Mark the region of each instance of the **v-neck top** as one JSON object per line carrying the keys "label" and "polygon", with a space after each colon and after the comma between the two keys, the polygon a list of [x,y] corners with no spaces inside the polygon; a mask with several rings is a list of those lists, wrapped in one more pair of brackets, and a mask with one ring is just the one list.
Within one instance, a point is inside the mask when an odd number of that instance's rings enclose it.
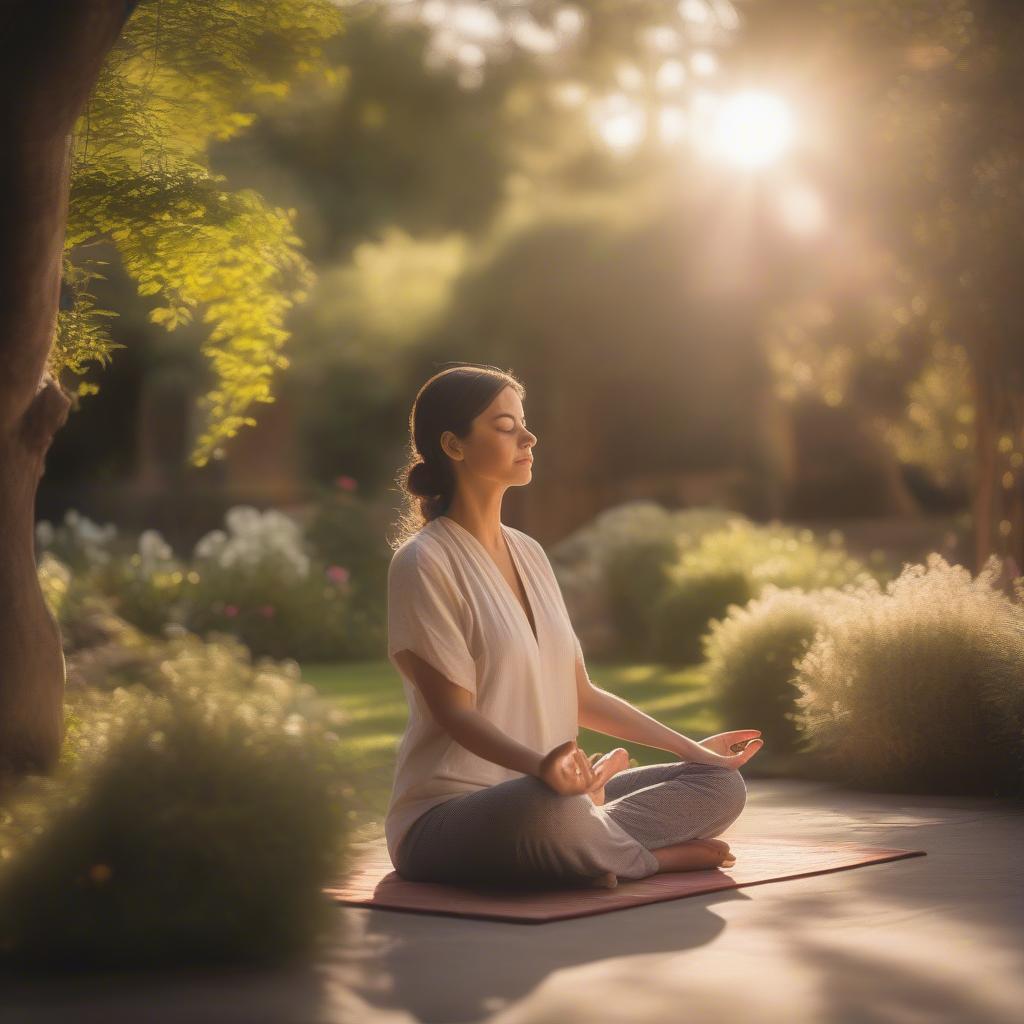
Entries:
{"label": "v-neck top", "polygon": [[393,553],[388,572],[388,658],[400,674],[410,716],[399,743],[391,795],[385,818],[387,849],[394,865],[402,838],[418,817],[440,802],[524,775],[480,757],[460,745],[435,721],[418,687],[406,675],[394,656],[404,649],[411,650],[456,684],[472,692],[476,709],[508,736],[542,754],[578,734],[576,660],[584,658],[553,569],[541,544],[520,530],[500,524],[534,618],[536,636],[518,596],[485,546],[469,531],[444,514],[428,522]]}

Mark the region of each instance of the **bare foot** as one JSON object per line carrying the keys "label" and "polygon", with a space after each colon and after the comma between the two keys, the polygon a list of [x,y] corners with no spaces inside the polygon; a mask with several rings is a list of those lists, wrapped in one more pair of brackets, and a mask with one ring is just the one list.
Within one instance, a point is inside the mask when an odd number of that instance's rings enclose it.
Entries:
{"label": "bare foot", "polygon": [[[606,781],[619,772],[629,768],[629,755],[625,748],[620,747],[608,752],[592,764],[595,772],[599,771],[602,767],[608,772]],[[603,805],[605,801],[605,787],[603,785],[588,794],[596,805]]]}
{"label": "bare foot", "polygon": [[713,838],[699,838],[691,841],[695,843],[705,844],[712,849],[719,851],[723,854],[723,861],[719,866],[726,867],[730,867],[735,863],[736,859],[735,855],[731,851],[729,844],[724,840]]}
{"label": "bare foot", "polygon": [[592,879],[592,883],[593,887],[598,888],[612,889],[617,887],[618,881],[617,876],[612,872],[607,872]]}
{"label": "bare foot", "polygon": [[677,872],[721,867],[725,868],[732,867],[735,863],[735,858],[725,841],[714,839],[697,839],[652,850],[659,863],[659,872]]}

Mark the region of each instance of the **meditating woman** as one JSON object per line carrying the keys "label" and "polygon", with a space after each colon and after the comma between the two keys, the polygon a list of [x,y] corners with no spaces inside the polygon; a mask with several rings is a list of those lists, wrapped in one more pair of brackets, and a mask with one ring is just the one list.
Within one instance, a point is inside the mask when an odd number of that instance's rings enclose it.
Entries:
{"label": "meditating woman", "polygon": [[[388,656],[401,675],[410,715],[400,745],[385,826],[387,848],[398,875],[409,880],[515,885],[576,884],[615,887],[619,878],[638,879],[660,872],[731,866],[734,861],[727,842],[713,838],[735,821],[746,803],[746,786],[738,769],[763,746],[758,729],[730,731],[695,742],[592,684],[556,578],[542,546],[529,535],[501,523],[501,502],[507,488],[529,483],[536,437],[526,426],[523,386],[511,373],[478,364],[458,364],[435,374],[419,389],[410,417],[410,459],[398,479],[408,501],[388,572]],[[673,752],[683,760],[632,768],[623,747],[589,759],[575,742],[580,726]]]}

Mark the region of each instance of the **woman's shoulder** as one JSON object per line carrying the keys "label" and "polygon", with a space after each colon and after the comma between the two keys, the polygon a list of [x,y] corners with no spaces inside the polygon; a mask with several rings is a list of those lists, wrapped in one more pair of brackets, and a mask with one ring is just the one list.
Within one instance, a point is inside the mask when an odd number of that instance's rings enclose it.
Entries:
{"label": "woman's shoulder", "polygon": [[403,541],[392,553],[389,570],[389,574],[404,572],[415,572],[444,565],[445,551],[429,521],[419,530]]}

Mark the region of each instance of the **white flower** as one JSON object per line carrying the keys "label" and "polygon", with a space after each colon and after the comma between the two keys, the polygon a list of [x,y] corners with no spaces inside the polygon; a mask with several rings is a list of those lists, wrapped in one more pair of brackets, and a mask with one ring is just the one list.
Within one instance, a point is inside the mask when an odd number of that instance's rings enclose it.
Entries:
{"label": "white flower", "polygon": [[140,536],[138,542],[138,551],[140,558],[140,567],[143,574],[148,576],[161,567],[166,567],[173,562],[173,551],[156,529],[146,529]]}
{"label": "white flower", "polygon": [[255,569],[268,563],[280,568],[288,575],[304,578],[309,574],[310,558],[305,549],[300,526],[288,516],[274,509],[262,513],[249,506],[235,506],[224,515],[228,531],[214,530],[196,544],[195,557],[215,560],[222,569]]}
{"label": "white flower", "polygon": [[227,536],[222,530],[216,529],[204,535],[196,544],[194,548],[194,558],[205,559],[215,557],[222,548],[227,540]]}

